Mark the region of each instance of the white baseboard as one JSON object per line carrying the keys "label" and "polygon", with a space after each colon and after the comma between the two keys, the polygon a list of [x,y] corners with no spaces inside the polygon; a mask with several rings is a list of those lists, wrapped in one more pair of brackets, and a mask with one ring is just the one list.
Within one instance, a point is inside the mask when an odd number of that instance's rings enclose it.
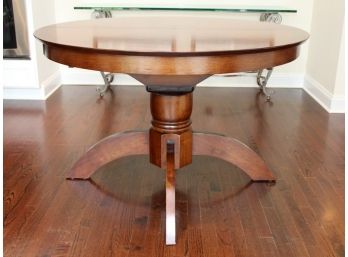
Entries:
{"label": "white baseboard", "polygon": [[304,86],[303,85],[304,90],[320,104],[327,112],[332,113],[344,113],[345,111],[345,97],[343,96],[336,96],[331,93],[323,86],[317,81],[307,74],[305,77]]}
{"label": "white baseboard", "polygon": [[[73,68],[62,68],[61,83],[65,85],[98,85],[103,84],[103,80],[99,72]],[[222,75],[215,75],[198,84],[198,86],[215,87],[257,87],[256,80],[256,73],[247,73],[242,76],[226,77]],[[269,87],[296,88],[302,88],[303,84],[304,76],[303,74],[298,74],[280,73],[274,72],[271,77],[268,84]],[[140,82],[129,76],[124,74],[116,74],[112,85],[142,85]]]}
{"label": "white baseboard", "polygon": [[3,98],[5,99],[28,100],[45,100],[56,90],[61,86],[60,72],[56,70],[56,72],[52,74],[49,78],[42,82],[39,88],[4,88],[3,91]]}
{"label": "white baseboard", "polygon": [[[99,72],[73,68],[64,68],[54,73],[42,83],[40,88],[21,89],[15,88],[4,88],[4,99],[31,99],[44,100],[48,98],[53,92],[59,88],[61,84],[68,85],[89,85],[93,86],[103,84],[103,80]],[[334,96],[318,82],[309,76],[305,76],[301,74],[281,73],[274,72],[271,77],[268,83],[268,87],[289,88],[302,88],[321,105],[324,109],[330,113],[345,113],[345,96]],[[215,75],[200,83],[198,86],[211,87],[257,87],[256,80],[256,74],[251,73],[240,76],[227,77],[222,75]],[[115,85],[131,85],[137,86],[142,85],[140,82],[129,76],[124,74],[115,74],[115,78],[112,84]]]}
{"label": "white baseboard", "polygon": [[331,100],[331,106],[330,113],[345,113],[345,96],[333,96],[333,98]]}
{"label": "white baseboard", "polygon": [[58,70],[49,77],[44,81],[41,83],[41,87],[43,91],[44,99],[46,99],[58,89],[61,85],[61,74],[59,70]]}

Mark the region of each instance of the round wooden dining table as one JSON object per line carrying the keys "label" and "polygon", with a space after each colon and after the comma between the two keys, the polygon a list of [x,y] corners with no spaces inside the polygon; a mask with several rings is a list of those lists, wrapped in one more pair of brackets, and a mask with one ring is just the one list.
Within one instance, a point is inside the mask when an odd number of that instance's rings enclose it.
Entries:
{"label": "round wooden dining table", "polygon": [[[214,134],[198,133],[192,132],[190,116],[192,111],[194,89],[197,84],[215,74],[253,71],[283,65],[296,59],[299,55],[300,45],[310,37],[305,31],[287,26],[268,23],[234,20],[225,17],[187,16],[144,16],[140,15],[122,16],[110,19],[102,19],[70,22],[47,26],[37,30],[34,35],[43,43],[43,51],[46,57],[53,61],[70,66],[92,70],[127,74],[144,84],[150,95],[150,106],[152,118],[150,131],[117,133],[109,136],[96,143],[77,161],[66,177],[72,179],[88,179],[102,166],[118,158],[134,155],[148,155],[151,163],[166,170],[166,244],[176,244],[175,214],[175,170],[190,164],[192,160],[192,155],[203,155],[216,157],[231,163],[247,174],[252,181],[275,181],[275,177],[258,155],[246,145],[235,139]],[[212,102],[220,99],[211,99]]]}

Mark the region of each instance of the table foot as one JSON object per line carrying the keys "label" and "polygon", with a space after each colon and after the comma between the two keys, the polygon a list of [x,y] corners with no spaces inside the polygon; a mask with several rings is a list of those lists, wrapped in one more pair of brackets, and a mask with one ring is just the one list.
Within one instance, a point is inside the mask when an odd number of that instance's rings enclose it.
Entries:
{"label": "table foot", "polygon": [[215,157],[226,161],[235,165],[245,172],[253,181],[275,181],[275,178],[272,173],[267,167],[263,160],[251,149],[246,145],[239,141],[235,139],[217,135],[211,134],[197,133],[193,133],[193,155],[203,155]]}
{"label": "table foot", "polygon": [[257,83],[259,86],[262,93],[266,96],[266,100],[269,102],[271,100],[271,96],[274,92],[271,90],[269,91],[266,87],[269,79],[273,71],[273,68],[268,68],[264,70],[266,70],[266,74],[265,76],[263,75],[264,69],[258,71],[257,78]]}
{"label": "table foot", "polygon": [[91,147],[75,164],[72,168],[67,175],[67,179],[88,179],[102,166],[114,160],[124,157],[134,155],[145,155],[149,154],[148,131],[144,132],[130,132],[118,133],[107,137],[103,139]]}
{"label": "table foot", "polygon": [[166,176],[166,245],[172,245],[176,244],[176,232],[175,211],[175,167],[174,169],[175,163],[174,161],[175,157],[175,150],[174,152],[175,144],[173,141],[167,140],[167,147]]}
{"label": "table foot", "polygon": [[110,85],[114,79],[114,74],[110,73],[108,73],[100,72],[101,75],[103,79],[104,83],[104,85],[102,86],[97,86],[97,90],[99,93],[100,97],[103,97],[107,90],[110,90]]}

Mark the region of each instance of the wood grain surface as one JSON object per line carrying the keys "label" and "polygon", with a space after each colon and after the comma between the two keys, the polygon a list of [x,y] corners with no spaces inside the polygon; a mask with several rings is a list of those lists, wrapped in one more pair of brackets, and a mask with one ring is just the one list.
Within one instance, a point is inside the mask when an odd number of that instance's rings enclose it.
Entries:
{"label": "wood grain surface", "polygon": [[149,164],[146,156],[122,158],[103,167],[93,176],[92,184],[85,181],[69,181],[65,179],[66,172],[91,145],[103,138],[114,133],[133,129],[147,129],[152,117],[148,107],[149,95],[142,87],[113,87],[113,91],[102,99],[97,99],[95,87],[73,86],[63,86],[46,101],[4,100],[4,256],[81,256],[85,257],[106,256],[127,256],[131,257],[168,256],[217,257],[227,256],[264,257],[311,257],[344,256],[344,115],[327,113],[301,89],[277,89],[271,103],[267,103],[256,88],[197,88],[193,101],[192,124],[197,131],[212,131],[234,137],[248,145],[264,159],[277,178],[277,184],[273,186],[263,183],[249,183],[249,178],[238,168],[224,161],[209,157],[194,156],[192,164],[176,171],[176,213],[177,241],[175,246],[165,247],[165,172],[156,166]]}
{"label": "wood grain surface", "polygon": [[95,70],[129,74],[139,79],[147,85],[151,82],[156,83],[156,75],[181,76],[180,84],[185,84],[189,80],[198,82],[212,74],[216,74],[245,71],[250,71],[277,66],[290,62],[296,59],[299,53],[299,46],[308,39],[309,34],[302,30],[288,26],[248,21],[244,21],[215,17],[192,17],[188,16],[178,17],[165,17],[161,16],[145,17],[140,15],[136,16],[70,22],[48,26],[37,30],[34,35],[43,43],[44,53],[49,59],[69,66]]}
{"label": "wood grain surface", "polygon": [[120,16],[108,19],[98,19],[69,22],[47,26],[39,29],[35,33],[35,37],[46,43],[50,43],[58,45],[102,52],[111,52],[115,54],[159,56],[169,55],[174,56],[191,56],[224,54],[230,52],[256,52],[298,45],[308,38],[308,33],[298,28],[270,23],[262,23],[255,21],[237,20],[225,17],[191,16],[164,16],[154,15],[150,17],[139,15],[131,15],[127,16]]}
{"label": "wood grain surface", "polygon": [[231,163],[235,165],[245,172],[253,181],[275,181],[275,178],[271,171],[269,170],[264,162],[259,155],[256,154],[253,150],[243,143],[233,138],[206,133],[193,133],[193,147],[192,151],[194,155],[201,155],[210,156],[224,160]]}
{"label": "wood grain surface", "polygon": [[67,174],[67,179],[87,179],[91,177],[94,172],[104,165],[114,160],[124,157],[135,155],[147,155],[149,152],[149,139],[147,131],[141,132],[130,132],[126,132],[118,133],[108,136],[89,148],[75,164]]}

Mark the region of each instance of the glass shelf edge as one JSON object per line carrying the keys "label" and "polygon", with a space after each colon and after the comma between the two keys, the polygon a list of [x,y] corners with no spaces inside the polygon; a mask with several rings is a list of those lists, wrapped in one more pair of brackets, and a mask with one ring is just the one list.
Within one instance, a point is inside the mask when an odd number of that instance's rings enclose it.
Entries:
{"label": "glass shelf edge", "polygon": [[91,6],[74,6],[75,11],[76,10],[108,10],[112,11],[123,10],[127,11],[136,10],[142,10],[146,11],[147,10],[152,11],[150,10],[163,11],[209,11],[224,12],[247,13],[297,13],[297,10],[293,9],[267,9],[239,8],[189,8],[167,7],[113,7]]}

